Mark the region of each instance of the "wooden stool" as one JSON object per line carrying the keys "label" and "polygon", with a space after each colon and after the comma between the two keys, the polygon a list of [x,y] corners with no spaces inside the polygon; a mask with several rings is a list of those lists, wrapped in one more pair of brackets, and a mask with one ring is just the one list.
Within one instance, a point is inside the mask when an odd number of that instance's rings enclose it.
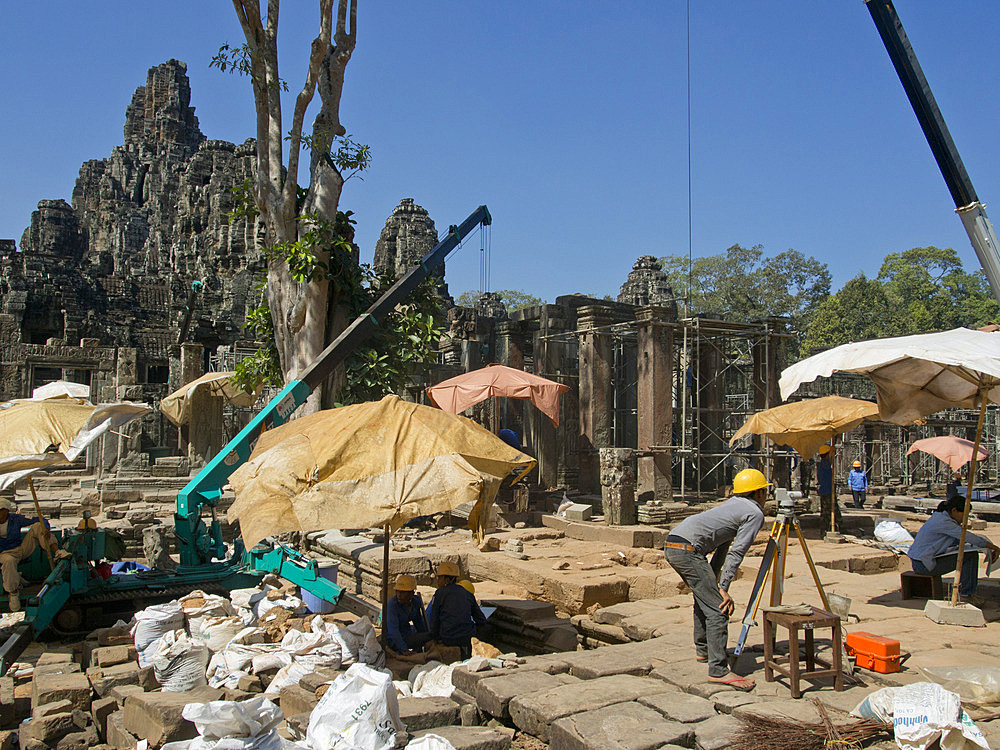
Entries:
{"label": "wooden stool", "polygon": [[[843,652],[840,617],[824,610],[812,606],[813,613],[809,615],[793,615],[776,612],[763,612],[764,663],[765,681],[774,681],[774,670],[789,679],[792,698],[801,698],[800,680],[828,676],[835,676],[835,691],[843,691],[842,651]],[[818,628],[832,628],[832,664],[815,656],[814,632]],[[778,626],[786,628],[789,633],[789,657],[774,657],[775,630]],[[801,670],[799,644],[799,630],[804,633],[806,671]]]}
{"label": "wooden stool", "polygon": [[944,598],[944,589],[941,576],[924,575],[911,571],[900,572],[900,586],[901,596],[903,600],[918,598],[940,600]]}

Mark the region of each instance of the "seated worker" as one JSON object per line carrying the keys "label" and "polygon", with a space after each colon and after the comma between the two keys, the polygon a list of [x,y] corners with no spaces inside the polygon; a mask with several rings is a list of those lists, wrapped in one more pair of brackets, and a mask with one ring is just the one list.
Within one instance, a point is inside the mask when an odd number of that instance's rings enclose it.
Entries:
{"label": "seated worker", "polygon": [[[918,532],[907,553],[911,560],[913,569],[917,574],[938,576],[956,570],[957,555],[961,532],[961,524],[966,500],[957,494],[948,499],[941,502]],[[993,562],[1000,556],[1000,548],[984,537],[967,531],[966,536],[966,548],[959,580],[959,594],[966,600],[974,594],[978,584],[978,550],[988,549]]]}
{"label": "seated worker", "polygon": [[[4,589],[9,595],[9,607],[12,612],[19,611],[21,607],[19,591],[24,582],[17,568],[18,564],[30,556],[40,542],[47,540],[48,545],[55,552],[59,548],[55,538],[50,534],[46,524],[40,522],[38,518],[12,512],[13,506],[9,500],[0,497],[0,573],[2,577]],[[22,537],[25,526],[27,530]]]}
{"label": "seated worker", "polygon": [[462,659],[471,658],[472,651],[471,639],[478,627],[486,624],[486,618],[472,593],[457,583],[459,569],[454,563],[444,562],[437,567],[437,578],[438,588],[429,607],[428,621],[431,639],[450,647],[459,647]]}
{"label": "seated worker", "polygon": [[[685,519],[671,531],[664,546],[666,560],[692,592],[694,601],[694,640],[697,660],[708,664],[708,682],[725,684],[742,691],[752,690],[756,683],[730,671],[727,656],[729,620],[735,606],[727,590],[764,521],[762,508],[771,486],[764,474],[755,469],[745,469],[735,476],[733,482],[733,496],[721,504]],[[712,553],[711,564],[706,557]]]}
{"label": "seated worker", "polygon": [[415,580],[409,575],[399,574],[394,582],[395,594],[387,603],[386,612],[386,637],[389,647],[401,654],[421,649],[429,639],[428,625],[421,596],[415,590]]}

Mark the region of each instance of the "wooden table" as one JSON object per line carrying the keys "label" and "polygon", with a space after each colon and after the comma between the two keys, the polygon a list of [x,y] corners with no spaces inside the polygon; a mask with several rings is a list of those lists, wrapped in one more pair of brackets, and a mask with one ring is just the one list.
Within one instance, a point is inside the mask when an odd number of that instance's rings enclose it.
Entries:
{"label": "wooden table", "polygon": [[[835,691],[843,691],[843,685],[841,620],[839,616],[813,606],[811,615],[794,615],[772,612],[763,612],[764,663],[765,681],[774,681],[774,671],[788,678],[793,698],[801,698],[800,680],[831,676],[835,677]],[[831,628],[832,654],[832,663],[817,657],[815,653],[814,631],[819,628]],[[785,627],[788,631],[789,657],[778,657],[774,655],[775,627]],[[800,630],[803,636],[805,648],[805,670],[802,669],[800,650]]]}

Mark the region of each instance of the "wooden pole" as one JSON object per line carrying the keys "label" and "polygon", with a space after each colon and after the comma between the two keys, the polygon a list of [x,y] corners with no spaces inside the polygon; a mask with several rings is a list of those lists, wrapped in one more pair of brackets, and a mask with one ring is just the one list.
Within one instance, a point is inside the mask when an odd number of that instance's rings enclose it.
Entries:
{"label": "wooden pole", "polygon": [[[44,524],[44,520],[35,488],[30,474],[27,478],[29,486],[34,503],[36,514],[40,523]],[[50,566],[50,570],[54,570],[54,560],[51,549],[45,542],[44,540],[40,540],[40,542],[45,549]]]}
{"label": "wooden pole", "polygon": [[383,650],[387,645],[387,607],[388,599],[389,569],[390,535],[391,528],[389,524],[384,525],[384,539],[381,590],[381,637]]}
{"label": "wooden pole", "polygon": [[988,401],[987,394],[989,389],[985,386],[980,386],[979,397],[981,402],[977,425],[976,434],[968,476],[966,499],[964,507],[956,566],[955,583],[953,587],[951,601],[952,606],[956,606],[958,601],[967,530],[978,462],[978,452],[981,440],[986,407]]}
{"label": "wooden pole", "polygon": [[831,506],[831,533],[837,533],[836,522],[837,499],[836,490],[836,478],[837,474],[836,467],[836,449],[837,437],[835,434],[831,440],[831,497],[832,501]]}

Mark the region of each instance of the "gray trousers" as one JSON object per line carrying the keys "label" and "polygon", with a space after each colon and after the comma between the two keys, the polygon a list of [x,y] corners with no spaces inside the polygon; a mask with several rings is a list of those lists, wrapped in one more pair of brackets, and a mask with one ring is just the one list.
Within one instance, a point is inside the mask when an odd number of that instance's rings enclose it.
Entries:
{"label": "gray trousers", "polygon": [[717,581],[717,574],[704,555],[685,550],[665,548],[665,558],[692,591],[694,599],[694,640],[697,653],[708,657],[708,671],[710,677],[722,677],[729,673],[727,657],[728,629],[729,619],[719,608],[722,600]]}

